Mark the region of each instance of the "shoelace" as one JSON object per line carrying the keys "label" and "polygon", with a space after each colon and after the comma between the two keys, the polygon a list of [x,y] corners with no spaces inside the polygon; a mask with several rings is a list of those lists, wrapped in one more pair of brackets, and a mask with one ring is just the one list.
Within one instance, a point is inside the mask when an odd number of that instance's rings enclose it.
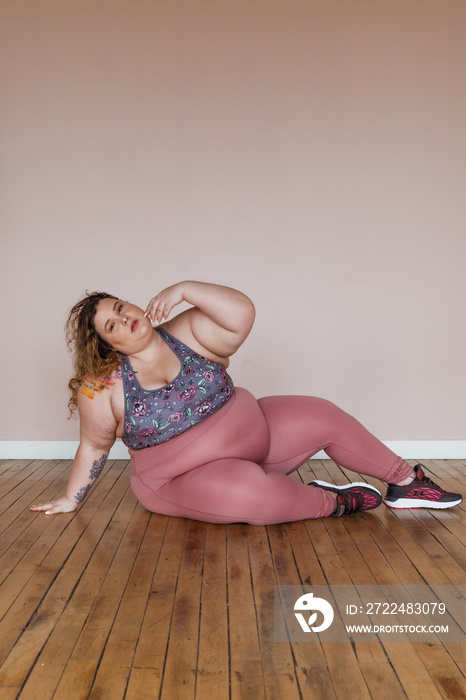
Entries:
{"label": "shoelace", "polygon": [[421,479],[417,473],[416,478],[419,481],[422,486],[426,486],[434,489],[441,492],[442,493],[446,493],[446,491],[436,484],[428,477],[425,475],[423,471],[421,471],[422,477]]}

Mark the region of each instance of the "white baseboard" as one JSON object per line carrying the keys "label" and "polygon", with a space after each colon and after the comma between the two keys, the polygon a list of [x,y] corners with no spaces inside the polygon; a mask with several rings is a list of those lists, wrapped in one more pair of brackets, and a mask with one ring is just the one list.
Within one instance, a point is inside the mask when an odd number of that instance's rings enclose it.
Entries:
{"label": "white baseboard", "polygon": [[[13,441],[5,440],[0,442],[0,459],[60,459],[69,460],[73,459],[79,443],[75,441]],[[417,441],[404,440],[402,441],[383,441],[387,446],[398,455],[405,459],[466,459],[466,440],[435,440]],[[129,459],[128,450],[121,441],[117,441],[111,450],[109,457],[113,459]],[[326,453],[322,451],[314,455],[313,459],[328,459]]]}
{"label": "white baseboard", "polygon": [[[73,460],[79,444],[79,441],[0,441],[0,459],[50,459]],[[124,444],[118,440],[111,449],[109,457],[112,459],[129,459],[128,450]]]}

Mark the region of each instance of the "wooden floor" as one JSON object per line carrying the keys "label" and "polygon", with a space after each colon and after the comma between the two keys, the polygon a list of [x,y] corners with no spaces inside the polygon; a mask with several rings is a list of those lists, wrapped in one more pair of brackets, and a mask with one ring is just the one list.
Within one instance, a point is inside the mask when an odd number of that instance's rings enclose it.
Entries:
{"label": "wooden floor", "polygon": [[[83,507],[74,514],[48,517],[28,511],[29,504],[55,496],[65,486],[70,463],[63,461],[0,461],[0,696],[2,700],[106,698],[196,700],[329,699],[466,698],[466,643],[302,643],[274,642],[274,585],[410,584],[466,584],[466,519],[464,505],[446,512],[415,510],[396,513],[383,506],[365,514],[262,527],[239,524],[222,526],[150,514],[138,504],[129,487],[129,470],[127,461],[109,462]],[[428,472],[446,488],[466,493],[466,461],[425,461]],[[330,461],[311,461],[291,477],[308,481],[315,477],[342,483],[350,476]]]}

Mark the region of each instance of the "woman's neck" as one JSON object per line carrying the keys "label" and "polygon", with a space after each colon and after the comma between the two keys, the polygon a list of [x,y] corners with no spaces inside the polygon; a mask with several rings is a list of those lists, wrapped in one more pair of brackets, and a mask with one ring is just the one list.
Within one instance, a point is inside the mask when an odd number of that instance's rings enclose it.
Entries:
{"label": "woman's neck", "polygon": [[128,355],[132,365],[137,364],[143,365],[147,364],[151,364],[157,361],[160,351],[163,346],[163,341],[160,335],[153,328],[153,332],[150,337],[146,346],[139,351]]}

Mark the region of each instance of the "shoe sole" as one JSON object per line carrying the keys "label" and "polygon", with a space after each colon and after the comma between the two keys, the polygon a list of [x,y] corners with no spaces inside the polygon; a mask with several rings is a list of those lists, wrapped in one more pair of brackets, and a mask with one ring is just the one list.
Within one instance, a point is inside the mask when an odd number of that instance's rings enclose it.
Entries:
{"label": "shoe sole", "polygon": [[464,498],[461,498],[454,501],[448,502],[442,502],[428,501],[420,499],[398,499],[392,502],[385,500],[383,501],[386,506],[392,509],[414,509],[418,508],[437,509],[445,509],[453,507],[460,504]]}
{"label": "shoe sole", "polygon": [[381,492],[376,488],[364,482],[351,482],[350,484],[342,485],[335,485],[328,482],[318,480],[314,480],[307,485],[315,485],[325,489],[338,492],[344,490],[352,488],[356,486],[362,487],[371,491],[377,494],[382,498]]}

